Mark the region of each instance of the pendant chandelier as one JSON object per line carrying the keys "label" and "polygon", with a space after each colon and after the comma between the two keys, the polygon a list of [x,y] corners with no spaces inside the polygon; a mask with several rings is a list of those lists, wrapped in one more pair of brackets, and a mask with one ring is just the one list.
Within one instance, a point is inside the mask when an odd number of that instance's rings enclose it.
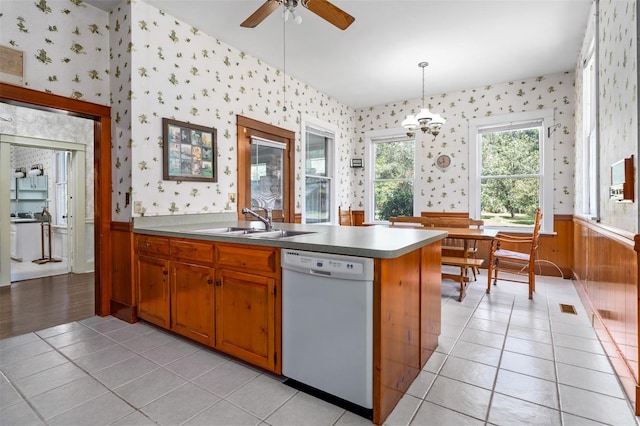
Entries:
{"label": "pendant chandelier", "polygon": [[423,133],[431,133],[434,137],[438,135],[442,126],[446,121],[441,115],[432,113],[425,106],[425,68],[429,65],[428,62],[421,62],[417,65],[422,69],[422,107],[419,113],[415,115],[408,115],[402,123],[402,125],[407,131],[407,135],[410,137],[414,137],[416,129],[421,129]]}

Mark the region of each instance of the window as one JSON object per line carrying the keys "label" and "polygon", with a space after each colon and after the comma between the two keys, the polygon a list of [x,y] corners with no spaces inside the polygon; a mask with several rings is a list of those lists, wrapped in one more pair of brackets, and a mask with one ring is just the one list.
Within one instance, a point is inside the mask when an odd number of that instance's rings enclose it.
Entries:
{"label": "window", "polygon": [[582,74],[582,149],[582,171],[583,175],[582,196],[582,205],[577,207],[581,209],[581,213],[594,220],[599,219],[599,181],[598,154],[599,150],[597,114],[598,100],[598,81],[596,67],[596,41],[594,35],[594,13],[589,23],[587,31],[586,43]]}
{"label": "window", "polygon": [[55,221],[56,225],[67,226],[67,192],[68,187],[67,176],[67,169],[70,153],[66,151],[55,151]]}
{"label": "window", "polygon": [[295,138],[294,132],[238,115],[237,120],[238,176],[238,219],[243,220],[249,220],[240,212],[244,207],[249,208],[256,206],[268,208],[273,208],[273,222],[294,222],[294,216],[293,165],[295,161],[295,154],[293,149]]}
{"label": "window", "polygon": [[387,131],[370,132],[366,136],[366,155],[368,162],[371,166],[366,170],[366,197],[365,220],[369,222],[387,221],[389,217],[407,215],[412,217],[414,210],[415,140],[403,134],[398,134],[398,129],[393,129],[391,133]]}
{"label": "window", "polygon": [[469,210],[473,217],[484,219],[486,226],[494,226],[504,228],[514,228],[531,227],[534,222],[536,208],[541,207],[543,211],[543,231],[551,232],[553,224],[553,165],[552,161],[553,139],[553,109],[477,119],[470,121],[470,140],[474,144],[470,148],[470,203]]}
{"label": "window", "polygon": [[303,223],[337,223],[335,211],[334,181],[333,177],[334,173],[334,138],[335,132],[326,131],[315,127],[307,123],[304,127],[304,157],[305,177]]}
{"label": "window", "polygon": [[250,158],[251,172],[251,188],[250,195],[252,207],[259,207],[266,208],[276,211],[282,211],[283,187],[283,172],[282,174],[284,154],[287,146],[283,143],[264,139],[257,137],[251,137],[251,154]]}

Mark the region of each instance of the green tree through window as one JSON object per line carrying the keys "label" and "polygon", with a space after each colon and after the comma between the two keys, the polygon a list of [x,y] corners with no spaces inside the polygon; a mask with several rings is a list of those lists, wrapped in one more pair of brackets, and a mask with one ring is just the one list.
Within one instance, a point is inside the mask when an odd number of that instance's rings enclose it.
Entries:
{"label": "green tree through window", "polygon": [[374,181],[374,220],[387,220],[390,216],[413,215],[413,191],[414,169],[414,140],[402,140],[398,141],[373,142],[373,154],[375,162]]}
{"label": "green tree through window", "polygon": [[481,203],[482,216],[486,223],[500,225],[501,216],[505,216],[510,225],[531,225],[533,216],[539,204],[541,167],[540,154],[540,127],[487,133],[482,134]]}

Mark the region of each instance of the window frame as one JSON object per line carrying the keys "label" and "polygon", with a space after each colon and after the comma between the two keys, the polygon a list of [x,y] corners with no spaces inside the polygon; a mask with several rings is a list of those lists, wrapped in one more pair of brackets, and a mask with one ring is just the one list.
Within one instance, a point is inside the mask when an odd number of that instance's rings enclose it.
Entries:
{"label": "window frame", "polygon": [[[306,164],[307,154],[306,150],[307,142],[307,132],[309,128],[319,133],[327,134],[332,136],[331,145],[329,149],[329,155],[327,167],[327,179],[330,185],[329,218],[328,222],[313,223],[320,225],[337,225],[339,221],[337,213],[338,183],[336,178],[337,174],[337,166],[339,139],[339,130],[337,126],[309,115],[301,113],[300,127],[301,143],[300,155],[303,172],[302,181],[302,190],[301,223],[306,224],[306,201],[305,197],[306,191],[306,180],[307,176],[306,169]],[[315,175],[308,175],[312,177],[320,177]]]}
{"label": "window frame", "polygon": [[588,23],[582,50],[583,57],[582,68],[582,130],[582,171],[583,175],[582,184],[582,203],[578,207],[580,216],[588,219],[600,221],[600,203],[601,195],[600,191],[599,142],[599,123],[598,119],[599,101],[599,75],[598,68],[599,46],[597,37],[598,29],[598,21],[594,3],[591,9],[590,18]]}
{"label": "window frame", "polygon": [[413,191],[413,215],[415,216],[418,209],[416,191],[416,181],[418,169],[417,146],[417,137],[409,137],[404,129],[392,128],[394,129],[384,129],[365,132],[365,214],[364,223],[377,224],[385,224],[389,223],[388,221],[374,220],[374,208],[375,204],[374,197],[375,193],[374,189],[375,177],[375,164],[373,144],[378,143],[398,142],[404,140],[413,140],[414,144],[414,159],[413,166],[414,170],[412,183]]}
{"label": "window frame", "polygon": [[[534,122],[540,122],[541,132],[541,139],[539,148],[540,156],[540,184],[539,203],[543,213],[541,233],[553,234],[554,198],[553,177],[554,173],[553,156],[553,149],[555,145],[554,108],[548,108],[539,110],[477,118],[469,120],[469,209],[470,217],[481,218],[481,208],[480,203],[482,146],[480,142],[483,129],[513,127],[515,131],[519,125],[529,125]],[[488,227],[510,232],[530,232],[533,227]]]}
{"label": "window frame", "polygon": [[[67,227],[68,223],[68,193],[69,195],[68,180],[69,168],[71,152],[67,151],[54,151],[53,153],[55,169],[54,193],[55,203],[54,202],[55,210],[55,224],[61,227]],[[64,180],[61,179],[60,172],[63,167],[64,171]],[[64,197],[60,192],[61,190],[64,194]]]}

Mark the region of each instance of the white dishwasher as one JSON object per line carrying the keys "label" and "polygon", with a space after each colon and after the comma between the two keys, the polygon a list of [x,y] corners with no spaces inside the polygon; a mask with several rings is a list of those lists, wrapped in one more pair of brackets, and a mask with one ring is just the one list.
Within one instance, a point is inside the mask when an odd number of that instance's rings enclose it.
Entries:
{"label": "white dishwasher", "polygon": [[373,259],[339,255],[283,249],[281,258],[282,272],[282,361],[283,375],[290,379],[286,383],[310,393],[319,390],[318,396],[329,399],[333,396],[339,398],[334,402],[370,419],[372,411],[373,389],[373,283],[374,267]]}

